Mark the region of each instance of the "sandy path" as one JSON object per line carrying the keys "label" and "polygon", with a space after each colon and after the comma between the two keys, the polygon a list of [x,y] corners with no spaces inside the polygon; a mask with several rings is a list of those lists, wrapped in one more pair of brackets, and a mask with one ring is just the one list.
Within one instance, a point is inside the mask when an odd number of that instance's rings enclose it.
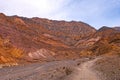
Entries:
{"label": "sandy path", "polygon": [[92,69],[92,67],[94,64],[99,58],[97,58],[91,61],[88,61],[80,65],[80,67],[77,67],[73,74],[69,75],[66,79],[63,80],[101,80],[100,77],[99,77],[97,72]]}

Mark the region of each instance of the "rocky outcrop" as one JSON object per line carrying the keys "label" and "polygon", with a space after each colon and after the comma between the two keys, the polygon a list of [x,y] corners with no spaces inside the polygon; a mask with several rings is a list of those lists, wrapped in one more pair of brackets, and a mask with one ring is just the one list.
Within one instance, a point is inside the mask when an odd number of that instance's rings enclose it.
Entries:
{"label": "rocky outcrop", "polygon": [[80,50],[80,54],[83,56],[87,56],[91,55],[91,56],[95,55],[97,56],[105,54],[118,54],[119,56],[120,52],[119,53],[120,49],[120,31],[118,30],[119,26],[117,29],[104,26],[102,27],[98,30],[91,36],[87,38],[79,40],[75,45],[75,47],[80,48],[82,47],[83,48],[81,52]]}
{"label": "rocky outcrop", "polygon": [[108,53],[115,54],[119,54],[120,46],[120,31],[117,30],[113,28],[104,27],[106,28],[102,28],[99,30],[97,32],[94,36],[99,36],[102,38],[100,40],[95,43],[94,44],[91,48],[92,48],[93,53],[95,53],[95,55],[100,55]]}
{"label": "rocky outcrop", "polygon": [[109,27],[104,26],[102,27],[98,30],[92,35],[84,39],[79,40],[75,45],[77,47],[87,47],[87,48],[93,45],[100,40],[100,39],[105,38],[111,35],[112,34],[117,33],[115,32],[120,32],[114,29]]}

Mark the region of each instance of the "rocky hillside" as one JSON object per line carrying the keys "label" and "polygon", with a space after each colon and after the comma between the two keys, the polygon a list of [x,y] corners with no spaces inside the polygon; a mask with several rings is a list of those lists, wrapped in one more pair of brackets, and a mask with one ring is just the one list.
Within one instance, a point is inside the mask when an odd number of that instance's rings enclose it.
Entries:
{"label": "rocky hillside", "polygon": [[120,34],[119,27],[112,28],[106,27],[105,26],[98,30],[95,29],[89,25],[83,22],[70,21],[70,22],[65,21],[61,21],[51,20],[41,18],[33,17],[35,18],[30,18],[15,16],[7,16],[2,13],[0,15],[0,64],[19,64],[35,62],[51,61],[67,59],[74,59],[79,58],[84,56],[99,55],[109,53],[111,52],[113,54],[118,54],[120,50],[119,48],[120,46]]}
{"label": "rocky hillside", "polygon": [[[94,28],[87,24],[82,22],[70,21],[72,22],[60,21],[51,20],[39,18],[28,18],[16,16],[7,16],[2,13],[0,15],[0,29],[1,43],[0,58],[1,63],[7,63],[5,64],[12,62],[14,59],[15,63],[18,63],[19,61],[16,57],[16,55],[20,55],[20,59],[21,58],[25,61],[29,62],[44,61],[48,61],[66,59],[70,59],[79,58],[80,56],[79,54],[81,49],[76,49],[74,46],[75,43],[81,39],[88,37],[94,34],[96,31]],[[11,50],[6,52],[5,48],[4,50],[4,45],[1,44],[4,43],[4,42],[11,45],[9,46],[13,46],[8,48],[8,50]],[[12,53],[11,49],[14,49],[14,47],[16,51],[15,52],[13,51]],[[7,60],[9,57],[11,60],[12,61]],[[3,58],[6,60],[5,62],[3,59]],[[22,58],[21,56],[22,54]]]}
{"label": "rocky hillside", "polygon": [[95,35],[92,36],[97,37],[99,36],[100,38],[98,41],[93,44],[91,48],[93,48],[90,50],[92,50],[94,54],[99,55],[108,53],[106,54],[120,54],[120,31],[115,29],[116,28],[103,27],[102,28],[98,30],[95,34]]}

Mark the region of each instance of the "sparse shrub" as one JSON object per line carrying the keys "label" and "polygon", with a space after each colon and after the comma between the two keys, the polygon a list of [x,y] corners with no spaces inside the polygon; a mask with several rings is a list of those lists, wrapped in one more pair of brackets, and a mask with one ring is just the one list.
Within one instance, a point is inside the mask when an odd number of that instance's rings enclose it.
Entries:
{"label": "sparse shrub", "polygon": [[68,68],[66,68],[65,73],[66,71],[66,75],[70,75],[72,72],[72,70]]}

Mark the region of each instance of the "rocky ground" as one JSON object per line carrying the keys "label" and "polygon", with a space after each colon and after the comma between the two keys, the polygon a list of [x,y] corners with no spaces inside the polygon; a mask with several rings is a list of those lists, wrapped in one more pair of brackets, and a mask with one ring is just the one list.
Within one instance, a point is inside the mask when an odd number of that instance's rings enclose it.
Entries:
{"label": "rocky ground", "polygon": [[63,80],[64,78],[65,77],[69,75],[74,71],[75,67],[79,66],[80,64],[89,60],[89,58],[84,58],[86,59],[71,60],[61,61],[57,61],[45,63],[39,64],[40,63],[36,63],[28,65],[21,66],[9,67],[8,69],[8,67],[0,69],[0,80]]}
{"label": "rocky ground", "polygon": [[26,65],[11,67],[1,68],[0,71],[0,80],[120,80],[120,57],[118,56],[103,56],[93,59],[87,58],[72,60],[56,61],[52,62],[44,63],[41,64],[37,63]]}
{"label": "rocky ground", "polygon": [[[120,80],[120,57],[115,55],[113,56],[114,55],[110,56],[105,56],[101,59],[97,61],[96,62],[94,68],[96,70],[100,72],[102,73],[100,74],[103,74],[105,78],[104,80]],[[103,79],[102,78],[102,80],[103,80]]]}

